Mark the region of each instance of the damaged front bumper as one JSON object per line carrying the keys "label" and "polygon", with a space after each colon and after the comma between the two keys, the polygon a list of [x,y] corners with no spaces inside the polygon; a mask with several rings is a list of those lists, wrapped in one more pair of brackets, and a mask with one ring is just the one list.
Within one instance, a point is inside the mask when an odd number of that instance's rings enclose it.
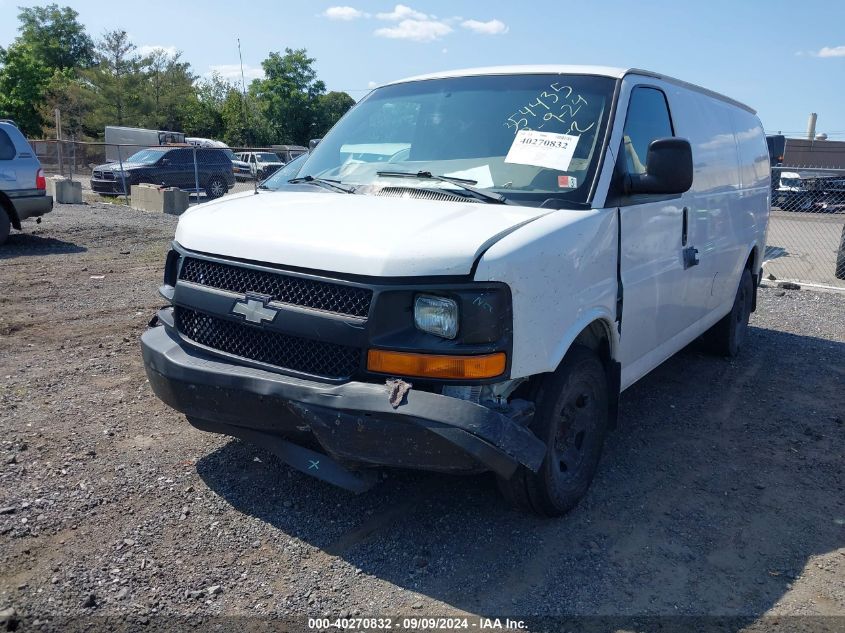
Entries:
{"label": "damaged front bumper", "polygon": [[[177,334],[162,326],[146,330],[141,340],[145,368],[153,390],[162,401],[186,415],[191,423],[200,429],[227,434],[265,446],[291,466],[329,482],[357,492],[367,489],[373,480],[360,466],[388,466],[448,472],[475,472],[491,470],[507,479],[520,464],[536,472],[543,461],[546,445],[527,428],[525,416],[518,420],[505,412],[447,396],[411,389],[396,409],[390,402],[386,385],[360,382],[326,384],[227,362],[183,344]],[[315,444],[326,453],[302,446]]]}

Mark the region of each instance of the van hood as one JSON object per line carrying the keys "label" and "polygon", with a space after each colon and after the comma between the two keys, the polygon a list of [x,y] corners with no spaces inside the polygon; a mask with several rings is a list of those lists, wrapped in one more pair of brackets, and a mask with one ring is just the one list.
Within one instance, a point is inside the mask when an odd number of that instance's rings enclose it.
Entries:
{"label": "van hood", "polygon": [[244,192],[201,205],[183,214],[177,227],[175,239],[183,248],[210,254],[314,270],[370,276],[390,276],[466,275],[470,273],[475,259],[493,243],[524,224],[553,211],[548,209],[507,205],[387,198],[326,192]]}

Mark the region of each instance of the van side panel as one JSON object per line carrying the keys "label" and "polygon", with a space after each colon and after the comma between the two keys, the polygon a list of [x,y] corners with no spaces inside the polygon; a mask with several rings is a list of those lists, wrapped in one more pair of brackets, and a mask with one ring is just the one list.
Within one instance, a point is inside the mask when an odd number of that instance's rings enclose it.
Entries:
{"label": "van side panel", "polygon": [[[605,204],[612,177],[614,153],[621,143],[625,116],[632,85],[649,85],[663,90],[669,103],[675,135],[690,140],[693,154],[694,179],[692,188],[680,198],[689,213],[688,245],[698,250],[699,263],[684,271],[688,283],[683,298],[684,305],[697,314],[687,327],[675,334],[668,333],[645,355],[625,361],[626,349],[644,325],[632,323],[632,310],[623,311],[619,358],[622,363],[622,390],[632,384],[711,327],[730,311],[737,287],[741,270],[750,252],[755,251],[754,273],[758,272],[764,249],[769,203],[768,153],[762,128],[756,116],[746,109],[688,86],[630,72],[624,79],[620,91],[616,117],[606,159],[594,200],[595,205]],[[631,307],[631,287],[625,287],[623,300],[626,307]],[[626,226],[623,218],[623,243]]]}
{"label": "van side panel", "polygon": [[578,334],[593,321],[601,319],[607,323],[613,336],[612,352],[615,356],[617,347],[615,322],[616,302],[617,223],[615,209],[585,211],[558,210],[520,228],[497,242],[484,253],[477,266],[475,280],[501,281],[511,286],[513,302],[513,353],[511,377],[515,378],[554,371]]}
{"label": "van side panel", "polygon": [[731,112],[737,109],[725,102],[691,90],[677,89],[670,98],[676,120],[676,135],[688,138],[692,146],[694,169],[693,187],[686,196],[690,220],[689,244],[698,249],[700,264],[687,272],[697,278],[695,300],[702,318],[714,309],[725,314],[729,310],[737,287],[736,262],[745,250],[745,240],[741,239],[743,219],[740,165]]}

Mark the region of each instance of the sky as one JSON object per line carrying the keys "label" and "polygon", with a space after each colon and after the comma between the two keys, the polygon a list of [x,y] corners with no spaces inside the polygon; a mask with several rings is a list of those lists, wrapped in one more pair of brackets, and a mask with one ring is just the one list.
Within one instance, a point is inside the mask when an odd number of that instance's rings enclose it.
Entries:
{"label": "sky", "polygon": [[[215,70],[232,81],[240,81],[237,41],[240,37],[246,81],[261,76],[261,62],[272,51],[306,48],[328,90],[344,90],[358,100],[375,85],[404,77],[448,69],[507,64],[584,64],[642,68],[666,74],[722,93],[756,108],[767,132],[804,136],[810,111],[818,113],[817,131],[845,141],[845,3],[832,0],[707,0],[695,2],[684,0],[619,0],[564,2],[557,0],[516,1],[408,0],[407,4],[384,1],[341,0],[337,2],[270,0],[225,1],[215,0],[146,0],[133,2],[57,1],[78,11],[80,20],[95,39],[108,29],[124,29],[143,53],[157,47],[180,52],[200,77]],[[0,46],[8,46],[17,34],[17,7],[46,3],[17,0],[0,0]]]}

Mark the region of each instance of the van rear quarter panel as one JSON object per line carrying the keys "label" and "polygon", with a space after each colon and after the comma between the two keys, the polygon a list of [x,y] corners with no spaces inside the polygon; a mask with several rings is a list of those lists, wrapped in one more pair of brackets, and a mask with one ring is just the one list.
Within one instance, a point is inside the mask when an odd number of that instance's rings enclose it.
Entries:
{"label": "van rear quarter panel", "polygon": [[736,108],[732,113],[740,160],[740,176],[742,184],[742,207],[745,218],[743,226],[746,240],[757,248],[753,272],[758,272],[762,263],[767,234],[771,197],[771,169],[764,129],[757,116]]}
{"label": "van rear quarter panel", "polygon": [[496,243],[484,253],[476,269],[475,280],[507,282],[511,290],[513,301],[513,351],[511,378],[517,378],[555,370],[574,339],[589,323],[600,319],[606,322],[613,337],[612,350],[616,348],[615,310],[616,298],[617,224],[615,209],[581,211],[559,210],[538,219],[520,228]]}

